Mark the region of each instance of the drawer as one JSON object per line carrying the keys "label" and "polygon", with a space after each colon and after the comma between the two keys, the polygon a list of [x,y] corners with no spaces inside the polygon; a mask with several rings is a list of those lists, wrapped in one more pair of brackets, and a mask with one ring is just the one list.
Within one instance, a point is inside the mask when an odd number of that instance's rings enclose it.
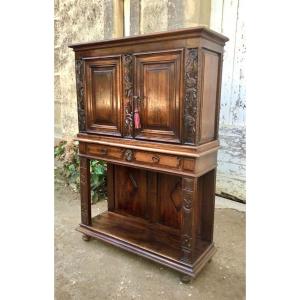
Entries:
{"label": "drawer", "polygon": [[179,170],[182,169],[183,164],[183,159],[180,157],[175,155],[171,155],[154,152],[150,152],[146,151],[130,149],[126,148],[110,146],[95,144],[86,144],[85,149],[79,152],[95,157],[99,157],[99,159],[108,159],[131,163],[138,165],[147,165],[153,167],[170,168]]}
{"label": "drawer", "polygon": [[142,151],[136,151],[134,155],[134,158],[136,162],[144,163],[153,165],[154,166],[168,167],[177,169],[181,167],[181,158],[177,156],[167,155],[159,153],[150,152]]}
{"label": "drawer", "polygon": [[87,144],[86,147],[86,154],[94,156],[102,157],[103,158],[118,159],[122,159],[124,150],[122,148],[114,147],[103,145],[91,144]]}

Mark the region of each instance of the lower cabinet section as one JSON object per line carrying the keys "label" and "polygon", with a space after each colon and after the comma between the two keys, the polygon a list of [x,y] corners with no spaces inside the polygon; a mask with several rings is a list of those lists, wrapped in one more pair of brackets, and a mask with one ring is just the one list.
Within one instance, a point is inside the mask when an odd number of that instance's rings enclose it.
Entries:
{"label": "lower cabinet section", "polygon": [[[199,177],[189,177],[172,175],[135,168],[111,164],[108,164],[108,211],[96,216],[89,222],[82,222],[78,230],[83,233],[85,237],[94,237],[119,247],[163,264],[190,276],[194,278],[215,252],[213,241],[214,200],[215,196],[215,169]],[[88,215],[89,208],[86,204],[90,201],[84,193],[82,197],[82,216]],[[82,181],[82,187],[86,186],[87,181]],[[87,159],[82,157],[83,162]]]}
{"label": "lower cabinet section", "polygon": [[176,229],[180,230],[181,220],[182,194],[181,183],[181,177],[161,173],[153,172],[127,167],[115,165],[114,168],[114,191],[113,198],[107,200],[110,202],[114,202],[114,205],[110,205],[110,207],[114,207],[114,211],[124,215],[129,215],[142,218],[152,223],[156,223]]}

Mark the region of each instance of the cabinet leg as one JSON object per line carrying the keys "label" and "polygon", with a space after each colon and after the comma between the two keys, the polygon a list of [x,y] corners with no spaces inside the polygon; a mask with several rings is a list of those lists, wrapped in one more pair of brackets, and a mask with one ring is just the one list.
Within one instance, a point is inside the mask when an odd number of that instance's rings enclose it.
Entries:
{"label": "cabinet leg", "polygon": [[183,202],[181,214],[182,214],[181,237],[181,249],[182,253],[181,260],[190,264],[192,264],[195,252],[196,236],[195,218],[196,216],[196,202],[198,194],[197,185],[197,178],[182,177],[182,184]]}
{"label": "cabinet leg", "polygon": [[187,284],[191,282],[192,278],[191,276],[184,274],[185,275],[181,275],[180,280],[181,282]]}
{"label": "cabinet leg", "polygon": [[92,238],[91,237],[85,234],[84,235],[83,233],[82,238],[84,241],[88,241]]}
{"label": "cabinet leg", "polygon": [[87,225],[91,225],[91,201],[90,180],[90,163],[89,159],[82,157],[80,157],[80,186],[81,208],[81,220],[82,224]]}

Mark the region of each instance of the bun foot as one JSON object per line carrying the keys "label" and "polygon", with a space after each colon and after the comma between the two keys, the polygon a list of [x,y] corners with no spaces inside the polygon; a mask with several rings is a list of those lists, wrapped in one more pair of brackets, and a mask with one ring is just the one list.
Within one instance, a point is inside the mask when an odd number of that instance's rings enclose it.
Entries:
{"label": "bun foot", "polygon": [[187,284],[191,282],[192,278],[191,276],[187,275],[182,275],[180,279],[181,282]]}
{"label": "bun foot", "polygon": [[84,234],[83,233],[82,238],[84,241],[88,241],[92,238],[90,236]]}

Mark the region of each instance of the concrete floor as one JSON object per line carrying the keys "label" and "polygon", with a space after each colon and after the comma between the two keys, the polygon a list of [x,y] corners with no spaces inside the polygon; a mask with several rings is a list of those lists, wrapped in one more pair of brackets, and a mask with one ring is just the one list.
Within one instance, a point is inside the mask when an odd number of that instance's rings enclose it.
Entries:
{"label": "concrete floor", "polygon": [[[168,268],[96,240],[85,242],[81,239],[81,234],[74,230],[80,219],[79,194],[73,192],[60,181],[55,183],[55,299],[60,300],[74,299],[78,300],[127,299],[165,299],[180,300],[189,299],[206,300],[210,299],[221,300],[238,300],[245,299],[245,212],[245,205],[232,203],[232,201],[220,198],[217,199],[215,214],[215,244],[217,248],[217,252],[213,258],[212,262],[205,267],[200,274],[191,284],[185,285],[180,282],[178,273]],[[94,215],[106,209],[106,200],[92,206]]]}

